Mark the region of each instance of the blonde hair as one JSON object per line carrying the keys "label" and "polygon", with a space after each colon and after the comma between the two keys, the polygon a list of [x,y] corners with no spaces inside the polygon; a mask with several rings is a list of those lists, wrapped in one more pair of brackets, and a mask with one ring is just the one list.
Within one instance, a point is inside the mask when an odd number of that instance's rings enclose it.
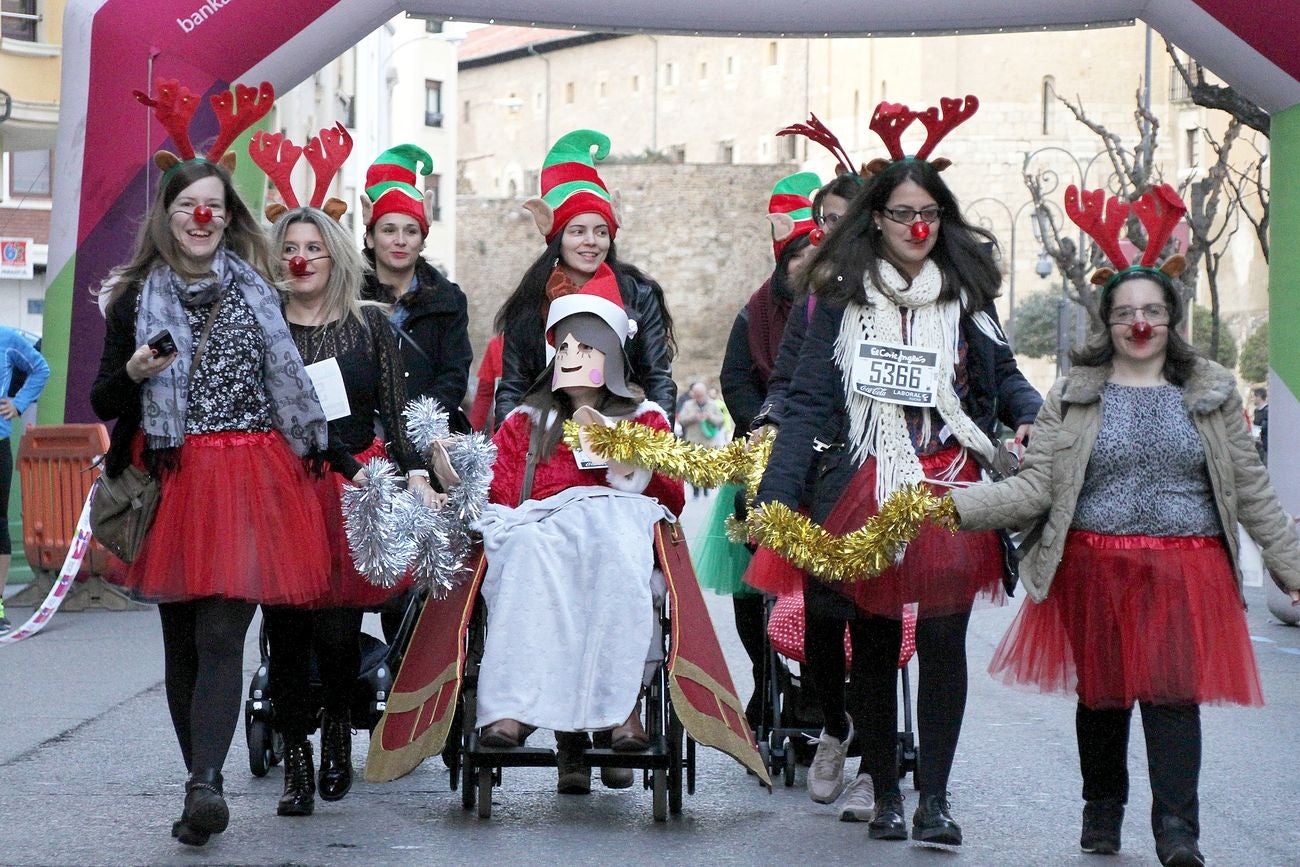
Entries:
{"label": "blonde hair", "polygon": [[325,287],[325,299],[326,321],[351,317],[363,323],[359,298],[364,279],[373,269],[363,258],[338,222],[319,208],[302,207],[285,212],[272,229],[272,248],[277,254],[275,275],[282,281],[288,278],[284,261],[280,256],[289,227],[301,223],[310,224],[317,229],[331,260],[331,272]]}

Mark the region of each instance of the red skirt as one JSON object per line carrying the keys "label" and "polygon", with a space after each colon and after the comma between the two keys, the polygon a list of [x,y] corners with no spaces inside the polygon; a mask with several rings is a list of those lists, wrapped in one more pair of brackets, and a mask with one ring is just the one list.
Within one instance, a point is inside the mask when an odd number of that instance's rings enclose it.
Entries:
{"label": "red skirt", "polygon": [[[328,594],[313,607],[377,607],[413,584],[410,573],[394,587],[386,588],[371,584],[355,567],[346,536],[341,508],[341,494],[345,485],[351,485],[348,479],[336,472],[331,472],[312,483],[323,513],[331,559],[330,586]],[[388,457],[382,441],[377,436],[368,448],[353,456],[363,464],[373,457]]]}
{"label": "red skirt", "polygon": [[135,596],[153,601],[181,601],[214,596],[275,605],[300,605],[315,602],[328,591],[329,560],[324,521],[306,469],[279,432],[225,432],[187,436],[180,450],[179,469],[164,475],[156,517],[138,556],[121,581]]}
{"label": "red skirt", "polygon": [[[902,562],[869,579],[852,582],[834,582],[829,585],[852,600],[862,612],[901,620],[905,604],[917,602],[919,618],[949,615],[969,610],[978,595],[1000,604],[1004,602],[1002,549],[996,531],[960,531],[955,534],[929,523],[908,546]],[[841,536],[860,529],[879,511],[875,499],[875,458],[870,456],[859,469],[823,524],[825,531]],[[919,458],[925,477],[934,478],[950,466],[961,450],[955,447]],[[980,478],[979,466],[968,458],[954,479],[963,482],[977,482]],[[929,485],[934,494],[944,496],[949,489],[941,485]]]}
{"label": "red skirt", "polygon": [[1063,558],[1046,599],[1040,604],[1027,599],[996,651],[989,672],[1008,684],[1032,686],[1044,692],[1077,693],[1080,702],[1090,708],[1132,707],[1133,702],[1262,705],[1262,693],[1242,603],[1227,550],[1220,538],[1117,536],[1072,530],[1067,537]]}

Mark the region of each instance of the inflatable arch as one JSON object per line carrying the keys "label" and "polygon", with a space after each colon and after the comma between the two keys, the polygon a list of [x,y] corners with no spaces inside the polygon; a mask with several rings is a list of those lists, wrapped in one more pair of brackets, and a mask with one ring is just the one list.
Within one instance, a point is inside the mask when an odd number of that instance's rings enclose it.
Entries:
{"label": "inflatable arch", "polygon": [[[864,4],[858,0],[828,0],[801,6],[745,0],[656,0],[611,0],[598,4],[576,0],[293,0],[277,3],[236,0],[69,0],[65,19],[61,122],[55,163],[62,171],[56,192],[49,267],[53,276],[45,305],[45,347],[56,373],[40,409],[43,423],[90,420],[88,393],[102,345],[103,322],[90,293],[113,265],[125,259],[156,178],[150,154],[166,144],[164,129],[128,95],[134,89],[149,90],[155,76],[175,77],[210,94],[238,82],[271,81],[280,92],[287,91],[366,34],[400,12],[504,23],[610,31],[783,36],[902,35],[1068,26],[1143,19],[1272,114],[1271,398],[1273,425],[1279,431],[1300,429],[1300,136],[1300,21],[1290,0],[1150,0],[1003,0],[997,3],[943,0],[909,4]],[[1294,513],[1300,512],[1300,454],[1278,446],[1270,456],[1285,504]],[[196,128],[196,142],[216,131]]]}

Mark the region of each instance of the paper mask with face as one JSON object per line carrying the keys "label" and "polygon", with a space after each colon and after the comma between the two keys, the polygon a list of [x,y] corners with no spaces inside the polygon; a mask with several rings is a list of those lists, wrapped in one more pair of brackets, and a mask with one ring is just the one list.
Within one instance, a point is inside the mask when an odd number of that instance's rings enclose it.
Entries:
{"label": "paper mask with face", "polygon": [[552,391],[571,387],[590,388],[607,387],[613,394],[623,397],[631,396],[625,381],[623,350],[621,344],[612,328],[597,315],[584,312],[568,316],[556,323],[552,332],[556,353],[553,363],[551,386]]}

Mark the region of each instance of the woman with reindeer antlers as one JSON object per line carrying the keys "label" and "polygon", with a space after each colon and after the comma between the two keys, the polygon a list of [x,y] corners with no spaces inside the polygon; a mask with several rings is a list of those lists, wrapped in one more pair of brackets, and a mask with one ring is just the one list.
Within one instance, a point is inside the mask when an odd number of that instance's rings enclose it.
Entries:
{"label": "woman with reindeer antlers", "polygon": [[[359,305],[360,287],[370,269],[338,222],[348,206],[337,198],[324,201],[329,185],[352,150],[352,140],[341,124],[321,132],[300,149],[281,134],[256,133],[249,145],[251,158],[273,181],[284,203],[267,206],[266,215],[274,224],[270,246],[278,253],[276,276],[287,287],[284,310],[291,334],[326,409],[330,434],[327,473],[313,485],[327,525],[331,555],[330,594],[310,606],[263,606],[270,651],[269,676],[278,731],[284,736],[284,791],[276,810],[282,816],[312,815],[316,790],[326,802],[343,799],[352,784],[350,704],[361,663],[359,640],[364,610],[378,606],[408,589],[409,578],[392,587],[373,586],[355,568],[344,531],[339,490],[345,483],[366,484],[366,460],[390,456],[408,476],[408,486],[434,508],[439,500],[406,433],[402,413],[407,400],[405,368],[395,332],[379,304]],[[315,188],[308,206],[300,207],[290,179],[295,162],[304,154],[315,173]],[[321,704],[321,761],[317,780],[308,735]],[[321,684],[320,705],[314,704],[309,693],[311,661],[314,657]],[[384,437],[375,435],[377,421]]]}
{"label": "woman with reindeer antlers", "polygon": [[113,272],[108,291],[106,343],[90,398],[98,416],[116,421],[103,473],[115,478],[133,464],[161,481],[161,496],[151,528],[123,581],[132,594],[160,603],[168,705],[188,775],[183,812],[171,831],[182,843],[199,846],[229,825],[221,772],[241,710],[244,638],[257,605],[299,605],[314,602],[328,590],[329,561],[324,520],[301,457],[320,457],[327,445],[326,419],[312,387],[304,388],[303,363],[282,314],[265,237],[230,183],[235,155],[224,152],[231,142],[270,110],[274,95],[269,83],[212,97],[221,135],[205,157],[196,157],[187,130],[200,98],[175,81],[158,81],[156,100],[137,92],[171,134],[182,156],[161,152],[154,159],[164,172],[131,261]]}
{"label": "woman with reindeer antlers", "polygon": [[630,364],[629,377],[645,389],[646,396],[664,409],[672,423],[676,406],[676,386],[672,379],[673,327],[661,286],[634,266],[617,259],[615,241],[620,221],[618,192],[611,195],[593,163],[609,155],[610,139],[595,130],[575,130],[559,138],[546,157],[540,177],[541,196],[525,202],[547,244],[496,315],[495,331],[504,335],[501,376],[496,395],[496,418],[499,425],[520,402],[549,363],[543,325],[551,302],[560,297],[577,292],[605,264],[616,273],[621,298],[633,323],[626,350]]}
{"label": "woman with reindeer antlers", "polygon": [[[1181,255],[1155,265],[1186,208],[1172,188],[1162,184],[1130,203],[1070,186],[1065,200],[1068,216],[1095,239],[1116,268],[1098,270],[1100,327],[1073,356],[1074,366],[1052,389],[1037,420],[1022,472],[1013,480],[951,493],[963,529],[1031,526],[1019,574],[1030,596],[995,652],[990,671],[1008,682],[1077,695],[1076,727],[1085,801],[1080,846],[1085,853],[1118,853],[1128,788],[1127,749],[1133,703],[1141,705],[1152,793],[1152,827],[1161,864],[1197,867],[1205,863],[1199,849],[1200,703],[1258,705],[1263,702],[1237,573],[1238,521],[1259,544],[1271,575],[1300,605],[1300,547],[1251,440],[1232,373],[1196,352],[1177,331],[1187,305],[1172,282],[1185,268]],[[1137,214],[1149,237],[1141,261],[1131,266],[1118,240],[1131,210]]]}
{"label": "woman with reindeer antlers", "polygon": [[[886,143],[893,161],[875,160],[867,168],[875,175],[820,245],[804,280],[817,300],[785,400],[784,415],[757,500],[797,508],[803,500],[808,472],[816,456],[822,463],[811,496],[811,518],[836,536],[860,529],[890,494],[910,483],[973,484],[1002,451],[996,440],[999,420],[1024,438],[1042,400],[1018,370],[992,307],[1001,278],[996,264],[981,243],[994,239],[964,221],[954,196],[938,174],[949,161],[926,159],[938,142],[979,107],[972,95],[920,112],[882,102],[870,125]],[[958,846],[963,837],[949,810],[947,786],[964,713],[966,690],[965,634],[975,596],[1000,594],[1004,575],[1002,549],[994,532],[949,534],[935,529],[913,542],[901,563],[871,580],[834,584],[810,575],[805,579],[807,668],[826,723],[809,776],[810,797],[831,804],[847,791],[842,770],[850,742],[858,737],[863,757],[858,777],[849,785],[840,817],[851,822],[870,820],[869,837],[900,841],[908,836],[897,772],[897,672],[905,605],[917,604],[919,799],[910,834],[917,841]],[[846,712],[844,634],[847,621],[853,645],[852,687],[861,718],[853,721]],[[927,140],[914,157],[905,157],[900,140],[903,131],[917,118],[926,125]]]}

